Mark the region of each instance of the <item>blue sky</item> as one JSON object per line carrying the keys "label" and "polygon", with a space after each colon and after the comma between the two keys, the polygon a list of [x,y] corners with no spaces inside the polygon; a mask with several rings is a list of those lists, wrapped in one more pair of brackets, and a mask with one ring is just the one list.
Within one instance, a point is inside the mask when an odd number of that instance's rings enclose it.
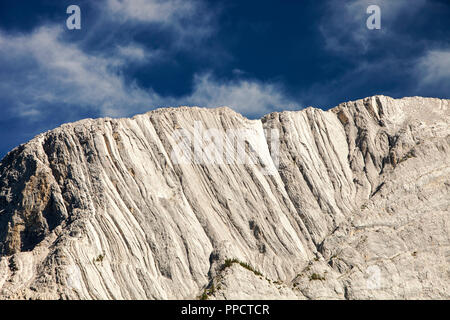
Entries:
{"label": "blue sky", "polygon": [[[327,109],[342,102],[379,94],[397,97],[421,95],[450,99],[450,0],[388,0],[260,1],[144,0],[50,1],[0,0],[0,156],[36,135],[64,123],[88,117],[129,116],[163,106],[196,105],[207,107],[229,106],[248,117],[255,118],[272,111],[297,110],[310,105]],[[68,30],[66,26],[66,8],[73,3],[81,8],[81,30]],[[381,30],[368,30],[366,8],[373,3],[381,7]]]}

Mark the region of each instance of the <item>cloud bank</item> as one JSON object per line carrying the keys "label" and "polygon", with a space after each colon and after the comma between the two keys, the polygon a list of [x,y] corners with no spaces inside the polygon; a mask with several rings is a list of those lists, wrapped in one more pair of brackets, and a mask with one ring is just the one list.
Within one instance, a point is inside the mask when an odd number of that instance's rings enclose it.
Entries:
{"label": "cloud bank", "polygon": [[419,58],[415,69],[416,77],[418,80],[418,85],[419,89],[424,91],[431,95],[438,95],[444,92],[450,93],[450,49],[434,49],[426,52],[426,54],[420,58]]}
{"label": "cloud bank", "polygon": [[152,63],[152,59],[158,59],[158,54],[147,52],[139,45],[119,46],[107,55],[83,52],[76,43],[65,42],[62,38],[64,29],[52,26],[44,26],[29,34],[9,35],[0,32],[0,64],[9,67],[1,69],[0,78],[0,93],[5,100],[10,101],[11,112],[17,116],[34,118],[45,117],[55,112],[65,112],[65,108],[72,113],[90,111],[101,116],[127,116],[152,109],[156,107],[186,105],[195,105],[207,107],[229,106],[246,115],[256,117],[274,110],[300,108],[284,95],[282,85],[275,83],[266,83],[252,79],[219,80],[210,73],[195,74],[193,78],[193,91],[189,94],[177,97],[160,95],[151,88],[142,89],[133,81],[127,82],[121,69],[131,63]]}

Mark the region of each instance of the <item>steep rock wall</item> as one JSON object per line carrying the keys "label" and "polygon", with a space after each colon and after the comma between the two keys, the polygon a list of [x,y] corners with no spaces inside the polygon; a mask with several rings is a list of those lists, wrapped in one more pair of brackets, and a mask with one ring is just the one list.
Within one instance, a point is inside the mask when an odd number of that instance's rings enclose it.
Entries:
{"label": "steep rock wall", "polygon": [[[448,230],[449,101],[416,97],[396,100],[382,95],[369,98],[342,104],[328,111],[311,108],[295,112],[272,113],[259,120],[249,120],[227,108],[207,109],[182,107],[157,110],[128,119],[89,119],[66,125],[43,134],[9,153],[0,166],[0,297],[9,298],[155,299],[194,298],[213,283],[222,282],[222,292],[211,293],[211,297],[228,298],[238,295],[237,283],[253,283],[252,277],[275,297],[321,298],[448,297]],[[182,128],[194,137],[195,126],[200,124],[204,129],[246,129],[252,133],[245,146],[255,164],[175,163],[171,153],[178,143],[173,132]],[[367,287],[367,269],[374,265],[378,268],[390,287]],[[225,270],[223,265],[226,258],[235,258],[255,266],[264,276],[239,271],[239,265]],[[269,152],[276,153],[267,129],[276,129],[279,134],[278,167]],[[249,296],[263,287],[256,285],[242,296]],[[398,262],[391,260],[407,253],[408,257]],[[398,268],[396,279],[386,280],[394,275],[391,268]],[[232,145],[232,138],[226,137],[223,144]],[[286,288],[278,288],[274,283],[283,283]],[[418,252],[426,252],[422,258],[417,258]],[[407,270],[407,279],[400,272]]]}

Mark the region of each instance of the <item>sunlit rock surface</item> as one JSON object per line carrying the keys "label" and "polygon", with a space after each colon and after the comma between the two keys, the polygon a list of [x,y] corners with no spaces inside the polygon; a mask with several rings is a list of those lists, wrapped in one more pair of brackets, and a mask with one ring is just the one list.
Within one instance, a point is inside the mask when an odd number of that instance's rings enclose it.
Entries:
{"label": "sunlit rock surface", "polygon": [[[294,112],[271,113],[259,120],[249,120],[228,108],[208,109],[184,107],[161,109],[127,119],[89,119],[65,125],[40,135],[9,153],[0,164],[0,299],[193,299],[198,298],[221,299],[419,299],[450,298],[450,157],[449,100],[416,97],[400,99],[376,96],[342,104],[328,111],[310,108]],[[205,129],[214,128],[224,132],[231,129],[249,129],[252,133],[245,148],[254,163],[176,163],[171,155],[179,142],[173,134],[178,128],[192,133],[197,123]],[[268,134],[272,129],[279,133],[278,145]]]}

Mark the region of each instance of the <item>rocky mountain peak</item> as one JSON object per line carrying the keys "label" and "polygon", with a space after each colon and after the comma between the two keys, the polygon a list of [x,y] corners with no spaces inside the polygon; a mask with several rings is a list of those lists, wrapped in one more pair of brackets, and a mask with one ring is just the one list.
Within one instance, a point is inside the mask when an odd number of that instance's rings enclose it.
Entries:
{"label": "rocky mountain peak", "polygon": [[[228,108],[207,109],[195,107],[166,108],[123,119],[89,119],[67,124],[42,134],[11,151],[0,163],[0,298],[161,299],[194,298],[206,293],[209,298],[291,298],[308,299],[331,298],[343,299],[378,298],[449,298],[449,179],[450,175],[449,100],[416,97],[397,99],[384,96],[375,96],[342,104],[327,111],[313,108],[271,113],[258,120],[250,120]],[[186,162],[174,157],[174,151],[193,152]]]}

